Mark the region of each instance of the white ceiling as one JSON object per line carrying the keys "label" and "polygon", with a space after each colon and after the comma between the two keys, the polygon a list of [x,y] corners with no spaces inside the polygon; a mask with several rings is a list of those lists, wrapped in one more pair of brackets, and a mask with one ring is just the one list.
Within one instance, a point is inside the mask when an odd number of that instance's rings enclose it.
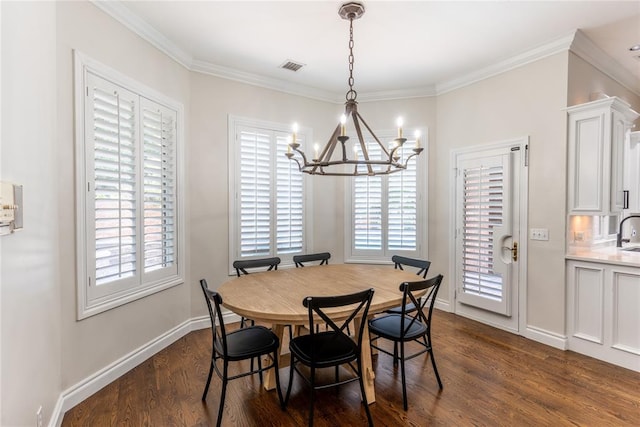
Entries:
{"label": "white ceiling", "polygon": [[[354,21],[354,88],[359,94],[376,93],[435,93],[438,87],[532,51],[543,50],[571,39],[576,28],[618,63],[625,73],[638,81],[634,89],[640,88],[640,57],[640,52],[630,52],[628,47],[640,43],[640,1],[369,1],[364,2],[366,12],[361,19]],[[101,6],[148,38],[190,68],[222,75],[235,75],[239,80],[277,82],[281,87],[294,86],[341,96],[347,91],[349,23],[337,16],[341,1],[127,1]],[[306,64],[300,71],[294,72],[278,68],[288,59]]]}

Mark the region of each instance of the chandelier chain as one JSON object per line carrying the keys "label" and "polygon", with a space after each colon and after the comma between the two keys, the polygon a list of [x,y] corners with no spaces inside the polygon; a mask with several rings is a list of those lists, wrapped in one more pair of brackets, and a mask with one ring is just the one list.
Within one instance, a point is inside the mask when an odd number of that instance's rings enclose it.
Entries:
{"label": "chandelier chain", "polygon": [[354,81],[353,73],[354,63],[354,58],[353,49],[354,45],[353,34],[353,17],[350,17],[350,28],[349,51],[349,58],[348,56],[349,64],[349,77],[348,82],[349,86],[349,90],[346,95],[347,101],[355,101],[357,96],[357,92],[353,89]]}

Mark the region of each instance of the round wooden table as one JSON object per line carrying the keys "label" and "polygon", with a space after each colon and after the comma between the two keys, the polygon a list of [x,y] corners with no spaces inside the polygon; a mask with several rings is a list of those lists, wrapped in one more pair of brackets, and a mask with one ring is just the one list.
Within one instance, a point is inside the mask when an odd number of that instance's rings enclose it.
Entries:
{"label": "round wooden table", "polygon": [[[237,314],[261,322],[270,323],[282,345],[285,325],[308,325],[308,312],[301,302],[308,296],[328,296],[353,293],[370,288],[375,290],[369,313],[373,315],[401,304],[402,294],[398,289],[402,282],[423,280],[413,272],[398,270],[390,266],[355,264],[332,264],[321,266],[312,266],[248,274],[228,280],[219,287],[218,291],[222,297],[224,306]],[[371,350],[369,345],[362,345],[362,360],[365,377],[365,391],[369,403],[375,402],[374,375],[371,359]],[[271,369],[266,375],[264,386],[269,390],[275,388],[275,374]],[[283,355],[280,350],[279,367],[287,366],[289,362],[288,354]],[[368,343],[369,339],[368,325],[365,323],[363,343]],[[333,315],[341,317],[341,311],[333,311]],[[350,310],[342,310],[346,316]]]}

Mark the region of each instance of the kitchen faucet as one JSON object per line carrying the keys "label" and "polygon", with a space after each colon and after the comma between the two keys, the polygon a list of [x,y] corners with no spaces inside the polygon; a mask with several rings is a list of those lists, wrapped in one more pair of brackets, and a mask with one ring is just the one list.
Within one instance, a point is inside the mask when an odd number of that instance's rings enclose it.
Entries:
{"label": "kitchen faucet", "polygon": [[625,218],[620,222],[619,227],[619,231],[617,235],[617,241],[616,246],[620,248],[621,246],[622,248],[622,229],[624,222],[631,218],[640,218],[640,215],[629,215],[629,216]]}

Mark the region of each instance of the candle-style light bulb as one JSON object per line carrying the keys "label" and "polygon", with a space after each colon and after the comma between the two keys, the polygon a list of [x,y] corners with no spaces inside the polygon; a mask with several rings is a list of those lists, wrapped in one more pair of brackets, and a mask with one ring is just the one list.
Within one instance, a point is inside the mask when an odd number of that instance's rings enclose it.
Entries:
{"label": "candle-style light bulb", "polygon": [[421,132],[418,130],[416,130],[415,133],[414,132],[416,142],[415,143],[415,148],[420,148],[420,140]]}
{"label": "candle-style light bulb", "polygon": [[402,138],[403,136],[402,125],[403,127],[403,121],[402,117],[398,117],[396,121],[396,123],[398,130],[398,138]]}
{"label": "candle-style light bulb", "polygon": [[296,142],[296,135],[298,131],[298,125],[297,123],[293,123],[292,128],[293,132],[292,139],[292,144],[295,144]]}
{"label": "candle-style light bulb", "polygon": [[317,160],[319,157],[319,145],[320,144],[316,143],[314,145],[315,157],[313,158]]}
{"label": "candle-style light bulb", "polygon": [[292,139],[288,138],[287,149],[287,153],[290,154],[291,154],[291,140]]}
{"label": "candle-style light bulb", "polygon": [[341,136],[345,136],[346,134],[346,119],[347,121],[346,115],[342,114],[340,119],[341,127]]}

